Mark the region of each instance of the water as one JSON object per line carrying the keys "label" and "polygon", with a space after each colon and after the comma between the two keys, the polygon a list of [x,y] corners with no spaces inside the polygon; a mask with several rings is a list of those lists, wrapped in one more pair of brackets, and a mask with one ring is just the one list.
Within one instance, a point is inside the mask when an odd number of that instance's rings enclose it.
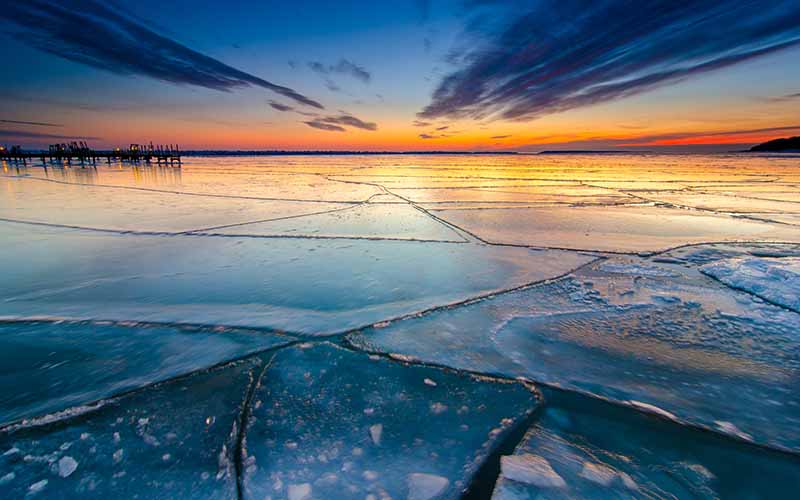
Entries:
{"label": "water", "polygon": [[100,496],[123,489],[143,496],[316,498],[331,497],[453,498],[462,495],[506,497],[786,497],[800,475],[800,321],[796,301],[800,246],[800,159],[789,155],[380,156],[187,158],[182,167],[99,165],[96,169],[4,166],[0,180],[0,232],[3,245],[0,296],[0,495],[53,497]]}

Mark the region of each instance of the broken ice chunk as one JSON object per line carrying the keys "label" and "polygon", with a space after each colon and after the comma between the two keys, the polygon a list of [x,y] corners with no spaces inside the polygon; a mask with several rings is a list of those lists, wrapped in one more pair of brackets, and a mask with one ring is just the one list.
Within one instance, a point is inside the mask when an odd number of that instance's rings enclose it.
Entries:
{"label": "broken ice chunk", "polygon": [[504,478],[544,488],[561,488],[566,486],[564,479],[555,472],[550,464],[545,458],[530,454],[521,454],[519,455],[505,456],[501,457],[501,473]]}
{"label": "broken ice chunk", "polygon": [[800,486],[800,459],[789,454],[771,451],[689,427],[655,416],[644,414],[628,407],[577,394],[544,389],[547,404],[536,424],[531,428],[512,456],[502,457],[502,470],[494,491],[494,500],[507,500],[523,498],[560,498],[598,500],[616,498],[790,498]]}
{"label": "broken ice chunk", "polygon": [[722,260],[707,264],[700,268],[701,272],[712,277],[733,288],[745,291],[758,296],[767,301],[787,308],[800,313],[800,257],[771,258],[747,257]]}
{"label": "broken ice chunk", "polygon": [[413,473],[408,475],[408,500],[429,500],[435,498],[445,491],[449,484],[449,480],[445,477],[423,473]]}
{"label": "broken ice chunk", "polygon": [[312,486],[308,483],[303,483],[301,484],[292,484],[288,485],[288,500],[308,500],[311,496],[312,490]]}
{"label": "broken ice chunk", "polygon": [[[244,498],[276,497],[274,486],[276,478],[291,479],[291,484],[312,484],[314,498],[364,498],[369,494],[394,498],[454,498],[470,487],[474,475],[492,453],[537,406],[537,396],[524,384],[486,377],[482,378],[426,366],[417,366],[343,349],[323,342],[307,349],[285,348],[276,353],[253,397],[263,402],[260,408],[253,408],[250,424],[245,428],[247,444],[242,462],[254,459],[260,466],[243,474]],[[426,378],[437,381],[441,407],[452,408],[470,407],[476,411],[431,413],[430,387],[420,383]],[[289,449],[269,443],[292,441],[298,446]],[[334,474],[337,481],[319,481]],[[374,415],[381,415],[381,421],[376,423]],[[277,497],[287,495],[284,489]]]}
{"label": "broken ice chunk", "polygon": [[78,463],[75,459],[70,456],[63,456],[58,462],[58,472],[60,476],[65,478],[70,476],[78,467]]}
{"label": "broken ice chunk", "polygon": [[375,445],[380,445],[383,431],[383,424],[376,424],[371,426],[370,426],[369,430],[370,434],[372,440]]}

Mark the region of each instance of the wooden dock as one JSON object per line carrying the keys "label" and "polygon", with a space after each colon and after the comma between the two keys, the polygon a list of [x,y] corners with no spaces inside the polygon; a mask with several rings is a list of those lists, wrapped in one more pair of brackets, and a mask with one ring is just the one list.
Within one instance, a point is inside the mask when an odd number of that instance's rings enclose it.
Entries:
{"label": "wooden dock", "polygon": [[91,149],[84,140],[79,142],[63,143],[50,145],[48,151],[31,152],[22,150],[19,146],[4,147],[0,145],[0,161],[19,163],[25,165],[39,161],[45,166],[49,164],[62,165],[78,164],[82,166],[95,165],[99,161],[105,160],[109,164],[113,161],[136,164],[153,162],[175,166],[181,166],[181,151],[177,145],[159,145],[155,146],[151,143],[147,145],[132,144],[127,148],[116,148],[110,151],[98,151]]}

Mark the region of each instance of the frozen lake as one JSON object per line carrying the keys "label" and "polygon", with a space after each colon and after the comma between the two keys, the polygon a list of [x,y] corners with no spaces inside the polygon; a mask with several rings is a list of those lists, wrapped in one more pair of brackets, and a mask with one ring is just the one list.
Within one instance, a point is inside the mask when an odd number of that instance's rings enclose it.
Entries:
{"label": "frozen lake", "polygon": [[788,498],[800,488],[800,161],[799,155],[396,155],[185,158],[182,168],[99,164],[96,168],[2,165],[0,193],[0,497],[104,498],[116,491],[173,498],[501,498]]}

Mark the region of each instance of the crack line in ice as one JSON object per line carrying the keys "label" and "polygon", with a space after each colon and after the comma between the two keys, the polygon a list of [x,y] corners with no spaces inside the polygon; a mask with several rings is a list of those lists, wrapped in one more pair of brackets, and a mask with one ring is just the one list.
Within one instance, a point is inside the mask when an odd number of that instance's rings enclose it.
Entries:
{"label": "crack line in ice", "polygon": [[364,200],[327,200],[272,197],[265,197],[192,192],[140,187],[133,186],[98,184],[91,184],[76,182],[65,181],[18,175],[20,176],[12,176],[4,175],[0,177],[24,180],[31,180],[55,183],[58,184],[79,186],[84,187],[97,187],[113,189],[121,189],[166,194],[215,198],[236,199],[263,201],[284,201],[304,203],[327,203],[350,204],[361,204]]}
{"label": "crack line in ice", "polygon": [[285,216],[258,220],[246,222],[221,225],[185,231],[178,234],[201,233],[216,230],[262,223],[294,219],[311,216],[328,214],[358,208],[366,204],[378,194],[369,196],[369,198],[361,202],[344,207],[310,213]]}
{"label": "crack line in ice", "polygon": [[249,426],[252,413],[253,397],[257,389],[261,386],[261,382],[266,372],[272,364],[275,358],[275,353],[260,371],[257,377],[253,377],[246,393],[238,421],[238,431],[235,437],[235,445],[233,448],[233,462],[235,467],[236,475],[237,499],[242,500],[244,497],[244,470],[243,459],[246,452],[246,434]]}
{"label": "crack line in ice", "polygon": [[261,350],[250,352],[241,356],[232,358],[207,366],[198,368],[164,379],[120,392],[107,397],[40,416],[25,418],[0,425],[0,434],[11,434],[19,430],[52,425],[50,424],[62,423],[99,410],[109,404],[116,404],[126,397],[182,380],[188,379],[197,375],[223,369],[264,355],[269,352],[292,347],[298,344],[309,343],[309,340],[299,339],[279,346],[269,347]]}
{"label": "crack line in ice", "polygon": [[348,184],[367,185],[378,188],[383,191],[383,193],[396,197],[404,201],[411,206],[454,232],[466,242],[470,242],[468,238],[465,238],[464,234],[477,238],[475,235],[457,226],[435,216],[409,199],[393,192],[383,185],[378,183],[372,183],[360,181],[347,181],[334,179],[330,176],[322,175],[326,180]]}
{"label": "crack line in ice", "polygon": [[[381,351],[376,351],[355,344],[347,337],[343,337],[341,346],[348,349],[382,357],[393,361],[410,365],[452,370],[458,372],[498,381],[527,383],[534,387],[542,387],[552,391],[568,394],[576,394],[597,401],[601,401],[614,406],[644,414],[680,426],[708,433],[724,439],[728,439],[763,450],[767,450],[784,454],[795,458],[800,457],[800,450],[789,448],[774,444],[757,442],[739,432],[728,432],[728,428],[724,425],[710,426],[684,420],[654,405],[634,400],[618,400],[581,389],[564,387],[556,383],[546,382],[525,376],[513,377],[500,373],[476,371],[463,368],[452,367],[441,363],[421,360],[412,356],[398,355]],[[545,405],[547,399],[542,399]]]}
{"label": "crack line in ice", "polygon": [[433,243],[460,244],[469,243],[465,241],[444,240],[373,236],[319,235],[246,234],[233,234],[223,233],[152,231],[145,231],[114,229],[72,225],[4,218],[0,217],[0,222],[30,225],[61,229],[69,229],[123,235],[173,237],[206,237],[229,238],[274,239],[297,239],[320,240],[353,240]]}

